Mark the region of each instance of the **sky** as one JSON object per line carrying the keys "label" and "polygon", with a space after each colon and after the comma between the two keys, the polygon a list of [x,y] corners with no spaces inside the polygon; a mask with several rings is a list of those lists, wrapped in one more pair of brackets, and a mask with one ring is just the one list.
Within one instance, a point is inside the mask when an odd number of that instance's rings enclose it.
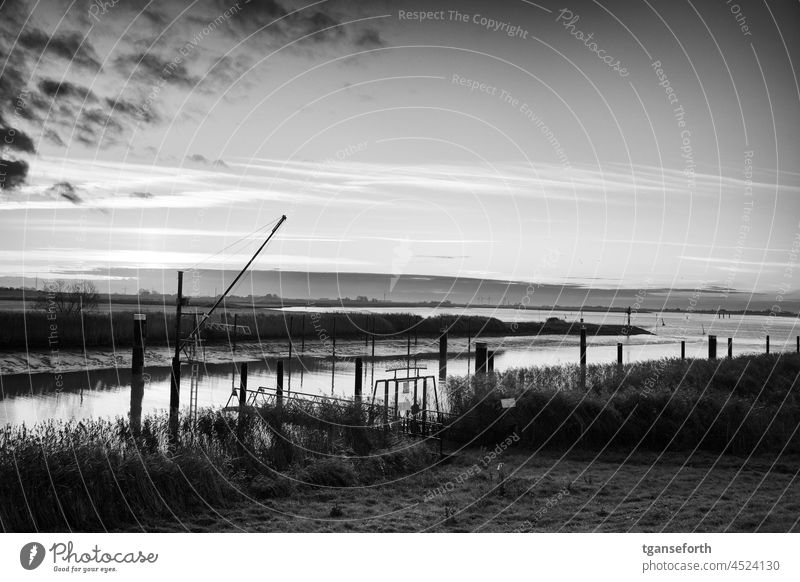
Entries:
{"label": "sky", "polygon": [[[556,3],[521,0],[426,2],[162,1],[0,1],[0,280],[30,283],[51,278],[91,278],[110,290],[149,288],[172,293],[174,269],[222,270],[229,279],[242,267],[281,214],[288,219],[253,268],[289,272],[382,274],[389,297],[401,277],[424,276],[527,282],[606,290],[709,288],[740,297],[796,299],[800,270],[795,269],[800,241],[800,175],[797,171],[800,116],[798,3],[651,0]],[[210,276],[196,287],[207,293],[220,282]]]}

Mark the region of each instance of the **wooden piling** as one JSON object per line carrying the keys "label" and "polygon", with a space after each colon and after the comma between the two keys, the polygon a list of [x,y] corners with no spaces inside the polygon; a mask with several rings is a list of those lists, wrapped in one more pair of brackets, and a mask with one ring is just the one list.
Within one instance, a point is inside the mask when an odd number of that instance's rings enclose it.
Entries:
{"label": "wooden piling", "polygon": [[146,314],[136,313],[133,316],[133,336],[132,359],[132,366],[131,370],[133,375],[141,375],[143,372],[147,322],[146,319]]}
{"label": "wooden piling", "polygon": [[732,359],[733,355],[733,338],[728,337],[727,342],[727,357],[728,359]]}
{"label": "wooden piling", "polygon": [[181,338],[181,323],[183,298],[182,294],[183,282],[183,271],[178,271],[178,286],[176,300],[175,339],[174,337],[175,348],[172,363],[170,390],[169,423],[168,421],[171,442],[177,443],[179,436],[179,419],[180,393],[180,360]]}
{"label": "wooden piling", "polygon": [[770,352],[770,337],[768,334],[766,337],[766,353],[769,354]]}
{"label": "wooden piling", "polygon": [[623,364],[623,344],[618,342],[617,345],[617,366],[619,371],[621,371]]}
{"label": "wooden piling", "polygon": [[586,390],[586,362],[587,364],[586,355],[586,331],[585,326],[582,326],[580,332],[580,380],[580,386],[581,390]]}
{"label": "wooden piling", "polygon": [[283,407],[283,397],[284,375],[284,364],[283,360],[278,360],[277,364],[276,379],[276,406],[278,411],[281,412]]}
{"label": "wooden piling", "polygon": [[356,403],[360,404],[362,400],[363,362],[362,357],[355,357],[355,378],[354,395],[354,399]]}
{"label": "wooden piling", "polygon": [[439,341],[439,376],[440,382],[444,382],[446,380],[447,372],[447,358],[448,336],[446,331],[442,331]]}
{"label": "wooden piling", "polygon": [[237,438],[240,446],[244,447],[244,434],[246,422],[247,410],[246,408],[247,396],[248,362],[244,362],[240,364],[240,383],[238,401]]}
{"label": "wooden piling", "polygon": [[682,340],[680,346],[681,344],[681,360],[685,360],[685,340]]}
{"label": "wooden piling", "polygon": [[237,345],[238,323],[238,314],[234,313],[234,327],[233,342],[232,351],[236,353]]}
{"label": "wooden piling", "polygon": [[708,358],[712,360],[717,359],[717,339],[716,335],[708,335]]}
{"label": "wooden piling", "polygon": [[481,374],[486,372],[487,360],[487,344],[484,342],[475,342],[475,374]]}
{"label": "wooden piling", "polygon": [[494,363],[495,351],[491,350],[487,352],[487,370],[490,374],[494,372]]}

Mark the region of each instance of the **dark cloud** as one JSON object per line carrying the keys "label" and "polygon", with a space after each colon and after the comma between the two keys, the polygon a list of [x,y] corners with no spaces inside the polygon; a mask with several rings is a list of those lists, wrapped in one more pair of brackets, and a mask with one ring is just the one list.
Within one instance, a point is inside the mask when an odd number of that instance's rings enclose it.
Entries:
{"label": "dark cloud", "polygon": [[147,199],[152,198],[153,194],[149,192],[141,191],[135,191],[130,194],[130,197],[136,198]]}
{"label": "dark cloud", "polygon": [[364,48],[368,49],[386,46],[386,42],[381,38],[380,33],[376,30],[371,28],[363,31],[356,38],[354,42],[355,45],[360,48]]}
{"label": "dark cloud", "polygon": [[93,103],[97,102],[97,98],[93,92],[88,88],[83,86],[64,81],[58,81],[50,79],[44,79],[39,82],[39,88],[42,93],[49,97],[75,98]]}
{"label": "dark cloud", "polygon": [[183,62],[175,60],[169,61],[151,53],[137,53],[119,56],[114,61],[116,66],[129,70],[133,76],[138,76],[153,82],[165,81],[173,84],[194,87],[198,82],[200,78],[190,75]]}
{"label": "dark cloud", "polygon": [[52,129],[46,129],[43,134],[45,139],[46,139],[51,143],[60,147],[65,147],[66,145],[62,139],[57,132]]}
{"label": "dark cloud", "polygon": [[223,160],[219,159],[211,160],[201,154],[192,154],[185,157],[185,160],[190,163],[216,167],[223,168],[227,168],[229,167]]}
{"label": "dark cloud", "polygon": [[76,189],[70,182],[59,182],[47,189],[46,193],[54,197],[61,197],[75,204],[79,204],[83,202]]}
{"label": "dark cloud", "polygon": [[23,160],[9,160],[0,158],[0,189],[5,190],[12,190],[23,184],[27,176],[29,168],[28,163]]}
{"label": "dark cloud", "polygon": [[0,144],[9,149],[14,149],[25,153],[34,154],[36,153],[33,141],[30,137],[20,130],[10,127],[6,127],[0,122]]}
{"label": "dark cloud", "polygon": [[104,101],[113,113],[118,113],[146,123],[151,123],[160,121],[160,117],[156,111],[151,107],[141,107],[130,101],[120,98],[114,99],[105,97]]}
{"label": "dark cloud", "polygon": [[204,156],[200,154],[192,154],[187,156],[186,155],[186,160],[190,162],[202,164],[207,165],[211,162]]}
{"label": "dark cloud", "polygon": [[23,32],[19,37],[19,44],[24,47],[39,54],[44,53],[62,58],[76,65],[97,71],[101,68],[99,59],[91,44],[78,33],[61,33],[50,36],[38,29],[31,29]]}

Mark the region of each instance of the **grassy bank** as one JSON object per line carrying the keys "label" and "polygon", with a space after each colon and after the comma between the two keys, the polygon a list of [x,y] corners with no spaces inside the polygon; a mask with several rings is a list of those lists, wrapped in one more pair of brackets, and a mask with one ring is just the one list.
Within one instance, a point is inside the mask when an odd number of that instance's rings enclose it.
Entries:
{"label": "grassy bank", "polygon": [[[390,314],[333,314],[308,313],[304,318],[300,315],[270,311],[263,313],[238,315],[237,323],[250,329],[250,335],[239,334],[239,341],[268,340],[287,340],[290,333],[294,339],[307,338],[330,341],[335,332],[337,339],[364,338],[367,333],[376,333],[376,339],[403,337],[410,331],[420,337],[438,337],[444,328],[453,336],[494,337],[510,335],[569,334],[580,334],[580,324],[555,320],[544,322],[526,322],[514,327],[495,318],[471,317],[423,318],[419,316],[400,313]],[[133,341],[133,311],[87,312],[80,314],[49,314],[33,310],[28,312],[16,311],[0,312],[0,348],[21,349],[46,349],[76,347],[95,347],[130,346]],[[147,346],[167,345],[175,340],[175,316],[173,312],[151,313],[147,317]],[[617,335],[623,332],[623,326],[586,324],[587,335]],[[227,343],[231,337],[224,331],[205,329],[202,337],[213,343]],[[182,334],[187,335],[193,328],[192,318],[186,317],[182,325]],[[648,333],[637,328],[631,328],[633,334]],[[232,324],[234,320],[231,315],[227,321]],[[216,315],[212,320],[217,322],[221,321]]]}
{"label": "grassy bank", "polygon": [[[628,365],[619,370],[616,365],[589,366],[587,370],[587,391],[578,390],[579,367],[572,366],[514,369],[481,377],[453,378],[447,383],[448,398],[456,419],[449,434],[456,441],[480,445],[493,443],[515,432],[520,436],[520,446],[529,447],[670,451],[705,450],[720,453],[744,454],[781,451],[800,452],[800,385],[800,357],[792,354],[746,356],[718,361],[666,359]],[[504,409],[499,401],[504,398],[516,398],[515,407]]]}

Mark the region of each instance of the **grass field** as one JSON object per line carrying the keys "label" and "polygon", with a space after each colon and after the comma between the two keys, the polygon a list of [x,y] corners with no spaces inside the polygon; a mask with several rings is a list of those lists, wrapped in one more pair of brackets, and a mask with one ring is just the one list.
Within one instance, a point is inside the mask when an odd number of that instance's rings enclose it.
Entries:
{"label": "grass field", "polygon": [[[484,457],[479,449],[468,449],[448,464],[373,487],[313,488],[270,499],[258,499],[213,511],[203,511],[181,517],[156,519],[142,526],[132,525],[119,531],[181,531],[204,532],[235,531],[272,532],[558,532],[624,532],[628,531],[709,532],[800,532],[800,481],[797,477],[799,456],[745,458],[702,453],[690,456],[672,453],[661,455],[638,453],[630,456],[608,452],[599,457],[583,451],[563,456],[548,450],[534,455],[512,450],[501,458],[508,475],[503,491],[499,488],[496,465],[459,484],[459,476]],[[426,492],[453,482],[453,491],[425,502]]]}

